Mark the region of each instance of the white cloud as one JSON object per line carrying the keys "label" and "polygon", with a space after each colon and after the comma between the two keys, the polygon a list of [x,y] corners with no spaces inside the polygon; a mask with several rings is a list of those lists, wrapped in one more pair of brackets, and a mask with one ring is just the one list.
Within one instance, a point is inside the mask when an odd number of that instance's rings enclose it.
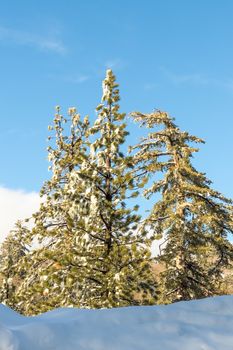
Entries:
{"label": "white cloud", "polygon": [[43,51],[49,51],[54,52],[58,54],[64,54],[67,50],[66,48],[60,39],[56,37],[48,35],[46,37],[34,33],[17,30],[11,28],[5,27],[0,26],[0,41],[3,41],[12,42],[18,45],[25,46],[30,46],[34,47]]}
{"label": "white cloud", "polygon": [[2,187],[0,187],[0,214],[1,218],[0,223],[0,242],[2,242],[5,237],[14,226],[15,222],[20,219],[24,219],[29,217],[39,208],[39,204],[41,200],[38,193],[34,192],[27,192],[20,190],[14,190]]}
{"label": "white cloud", "polygon": [[177,74],[171,71],[164,67],[161,67],[160,69],[169,80],[176,84],[191,83],[199,85],[206,85],[213,81],[211,80],[213,79],[209,79],[198,73],[188,74]]}
{"label": "white cloud", "polygon": [[107,60],[104,65],[106,69],[119,69],[123,68],[124,64],[123,63],[120,59],[113,59],[111,60]]}
{"label": "white cloud", "polygon": [[159,84],[153,83],[147,83],[144,85],[144,89],[147,90],[153,90],[159,88]]}
{"label": "white cloud", "polygon": [[75,78],[77,79],[74,79],[74,82],[78,83],[82,83],[88,80],[89,78],[89,76],[83,75],[81,76]]}
{"label": "white cloud", "polygon": [[91,78],[87,75],[68,75],[64,77],[64,80],[68,82],[70,82],[76,84],[80,84],[84,83]]}
{"label": "white cloud", "polygon": [[213,86],[219,88],[223,88],[228,90],[233,91],[233,80],[228,78],[226,79],[219,79],[211,77],[204,76],[203,74],[197,73],[178,74],[173,72],[169,70],[165,67],[160,67],[160,70],[166,77],[168,79],[174,84],[179,85],[188,84],[200,86]]}

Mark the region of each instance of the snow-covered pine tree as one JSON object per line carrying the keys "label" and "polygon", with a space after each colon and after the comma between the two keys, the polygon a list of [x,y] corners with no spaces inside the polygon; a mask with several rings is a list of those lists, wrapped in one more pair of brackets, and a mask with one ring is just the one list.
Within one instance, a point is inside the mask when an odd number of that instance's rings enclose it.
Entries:
{"label": "snow-covered pine tree", "polygon": [[21,260],[28,252],[28,247],[25,239],[29,230],[23,226],[22,222],[18,221],[15,225],[15,227],[8,235],[3,242],[0,247],[0,303],[3,303],[16,310],[17,310],[15,295],[17,288],[21,282],[24,277],[25,271],[18,272],[17,265]]}
{"label": "snow-covered pine tree", "polygon": [[[56,135],[48,137],[53,144],[47,148],[49,154],[48,159],[52,164],[49,168],[52,172],[52,178],[45,183],[41,190],[42,202],[39,211],[32,216],[35,221],[33,228],[28,234],[28,240],[34,248],[25,257],[19,266],[19,270],[26,269],[27,273],[16,295],[21,312],[27,314],[36,314],[60,306],[68,306],[72,305],[79,306],[78,291],[79,287],[77,274],[79,270],[78,259],[79,248],[76,241],[78,237],[85,234],[84,217],[86,212],[87,202],[84,194],[89,184],[78,178],[77,173],[82,167],[83,162],[87,155],[89,121],[87,115],[82,122],[75,108],[69,108],[69,118],[64,118],[60,111],[61,107],[57,106],[53,125],[48,127]],[[66,126],[69,121],[69,133]]]}
{"label": "snow-covered pine tree", "polygon": [[[125,114],[119,112],[119,91],[112,71],[108,70],[103,83],[103,93],[102,102],[97,108],[98,117],[90,131],[95,141],[90,145],[90,157],[86,159],[83,171],[79,174],[81,178],[90,180],[90,187],[85,190],[90,199],[89,211],[85,219],[85,227],[87,234],[79,237],[79,244],[83,250],[83,267],[80,271],[83,275],[81,302],[82,306],[94,308],[124,306],[128,305],[154,303],[156,296],[156,288],[150,266],[150,250],[145,236],[140,235],[138,231],[140,216],[133,212],[138,209],[138,205],[131,209],[126,206],[126,201],[137,194],[131,169],[133,165],[131,157],[126,157],[121,151],[120,146],[125,143],[126,134]],[[141,297],[136,300],[136,292]]]}
{"label": "snow-covered pine tree", "polygon": [[166,112],[157,111],[150,114],[143,114],[138,112],[132,113],[132,117],[143,126],[152,129],[156,126],[157,130],[153,130],[137,145],[133,148],[138,151],[135,155],[135,162],[143,179],[150,177],[153,185],[144,191],[145,198],[150,199],[153,194],[161,194],[160,200],[156,202],[146,220],[145,225],[149,226],[155,236],[163,236],[165,241],[159,260],[165,266],[165,270],[161,275],[162,302],[173,302],[179,300],[186,300],[219,294],[218,286],[222,276],[223,269],[232,262],[233,254],[232,244],[228,241],[228,235],[233,233],[232,210],[232,201],[226,198],[220,193],[211,188],[211,181],[206,178],[205,174],[197,171],[192,164],[191,160],[192,154],[198,150],[189,144],[193,142],[199,143],[204,141],[186,132],[182,132],[174,123]]}
{"label": "snow-covered pine tree", "polygon": [[[95,308],[154,303],[156,296],[156,287],[150,266],[150,253],[149,244],[145,236],[139,234],[138,228],[140,217],[133,212],[139,208],[127,209],[125,200],[137,196],[131,169],[132,165],[131,158],[125,156],[119,149],[127,134],[124,121],[125,115],[119,112],[119,92],[112,71],[107,71],[107,76],[103,83],[103,103],[97,107],[98,116],[94,126],[90,128],[87,116],[82,123],[74,107],[70,109],[71,127],[69,136],[64,136],[65,132],[63,125],[68,121],[60,113],[60,107],[57,107],[54,124],[48,128],[56,131],[54,147],[48,147],[49,159],[52,163],[53,178],[46,182],[41,191],[44,200],[38,212],[34,215],[35,225],[29,235],[30,242],[39,241],[39,246],[30,252],[21,263],[21,268],[26,269],[27,274],[17,293],[18,302],[22,312],[26,314],[35,314],[60,306],[73,306]],[[93,140],[93,144],[88,140],[91,133]]]}

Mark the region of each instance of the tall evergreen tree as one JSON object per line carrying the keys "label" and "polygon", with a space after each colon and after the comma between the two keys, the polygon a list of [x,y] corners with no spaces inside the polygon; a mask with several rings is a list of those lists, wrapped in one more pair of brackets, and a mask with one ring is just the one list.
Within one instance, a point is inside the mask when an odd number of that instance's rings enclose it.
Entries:
{"label": "tall evergreen tree", "polygon": [[[48,137],[52,144],[48,149],[48,158],[51,163],[52,178],[45,183],[41,190],[42,203],[38,212],[33,215],[35,222],[33,229],[28,234],[28,239],[34,248],[23,258],[18,270],[26,269],[27,273],[23,282],[17,292],[17,299],[23,313],[30,314],[46,311],[54,307],[72,305],[80,306],[77,298],[78,288],[76,276],[78,268],[77,259],[77,237],[85,232],[83,224],[86,205],[85,192],[88,184],[77,180],[77,172],[81,169],[83,161],[87,156],[89,122],[87,115],[82,122],[75,108],[69,108],[69,119],[63,117],[59,106],[57,106],[53,125],[48,128],[56,135]],[[66,126],[69,121],[70,126],[68,131]]]}
{"label": "tall evergreen tree", "polygon": [[[233,254],[232,244],[228,241],[228,235],[233,233],[232,210],[232,201],[226,198],[220,193],[211,188],[211,182],[204,174],[197,171],[191,163],[192,153],[199,151],[189,144],[193,142],[202,143],[201,139],[191,135],[187,132],[182,132],[174,123],[167,113],[158,111],[150,114],[143,114],[138,112],[132,113],[132,117],[142,125],[152,130],[134,149],[136,150],[135,159],[140,178],[150,178],[152,186],[144,190],[145,198],[150,199],[153,194],[160,193],[160,198],[154,205],[144,224],[149,226],[155,237],[163,236],[165,240],[159,261],[165,265],[165,270],[161,275],[162,302],[171,302],[179,300],[186,300],[219,294],[218,284],[222,277],[223,269],[232,262]],[[208,256],[211,250],[212,255]]]}
{"label": "tall evergreen tree", "polygon": [[[111,307],[154,302],[156,293],[155,286],[150,267],[150,250],[145,237],[139,235],[138,227],[140,216],[133,213],[139,206],[130,209],[126,207],[126,200],[138,195],[131,170],[133,164],[131,158],[124,155],[119,147],[125,143],[126,132],[125,114],[119,112],[119,91],[112,71],[108,70],[103,85],[103,93],[102,102],[97,108],[98,116],[90,132],[95,139],[90,148],[90,157],[86,162],[86,166],[81,176],[85,179],[90,179],[91,187],[87,189],[90,196],[90,206],[86,221],[87,241],[83,242],[84,238],[80,237],[80,243],[85,254],[85,267],[83,271],[83,283],[82,304],[87,307]],[[143,295],[141,301],[135,301],[135,292]]]}
{"label": "tall evergreen tree", "polygon": [[[71,121],[70,136],[64,136],[66,129],[62,126],[68,121],[61,115],[59,106],[53,124],[49,129],[55,130],[55,144],[48,148],[53,173],[52,179],[46,182],[40,194],[45,197],[39,211],[34,215],[35,226],[29,235],[32,243],[37,239],[40,245],[27,255],[21,265],[28,272],[16,295],[24,313],[33,314],[61,306],[96,307],[110,307],[154,302],[156,295],[155,285],[150,266],[150,250],[146,238],[138,234],[137,230],[140,217],[130,212],[139,209],[136,205],[132,210],[126,208],[125,200],[137,195],[131,170],[132,160],[120,152],[120,145],[124,143],[126,135],[125,114],[119,113],[119,92],[112,71],[107,71],[107,76],[103,83],[103,103],[97,107],[98,116],[92,128],[86,116],[82,123],[79,116],[74,108],[69,110]],[[89,142],[92,136],[93,142]]]}

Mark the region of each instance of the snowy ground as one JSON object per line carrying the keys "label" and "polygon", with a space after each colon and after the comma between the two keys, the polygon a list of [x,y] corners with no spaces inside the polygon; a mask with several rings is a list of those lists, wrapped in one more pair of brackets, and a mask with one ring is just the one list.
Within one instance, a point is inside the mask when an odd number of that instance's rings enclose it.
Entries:
{"label": "snowy ground", "polygon": [[139,307],[133,307],[105,310],[58,309],[36,317],[23,317],[6,307],[0,304],[0,350],[233,350],[233,295],[188,302],[182,302],[167,306]]}

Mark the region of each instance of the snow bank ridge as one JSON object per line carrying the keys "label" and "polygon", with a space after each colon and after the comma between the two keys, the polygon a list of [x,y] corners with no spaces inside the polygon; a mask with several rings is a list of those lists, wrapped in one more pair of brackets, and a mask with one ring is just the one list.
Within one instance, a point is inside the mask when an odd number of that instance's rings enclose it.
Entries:
{"label": "snow bank ridge", "polygon": [[0,305],[0,350],[233,350],[233,295],[203,299],[198,301],[182,302],[166,306],[131,307],[114,309],[90,310],[64,308],[55,310],[35,317],[26,317],[19,315],[4,305]]}

